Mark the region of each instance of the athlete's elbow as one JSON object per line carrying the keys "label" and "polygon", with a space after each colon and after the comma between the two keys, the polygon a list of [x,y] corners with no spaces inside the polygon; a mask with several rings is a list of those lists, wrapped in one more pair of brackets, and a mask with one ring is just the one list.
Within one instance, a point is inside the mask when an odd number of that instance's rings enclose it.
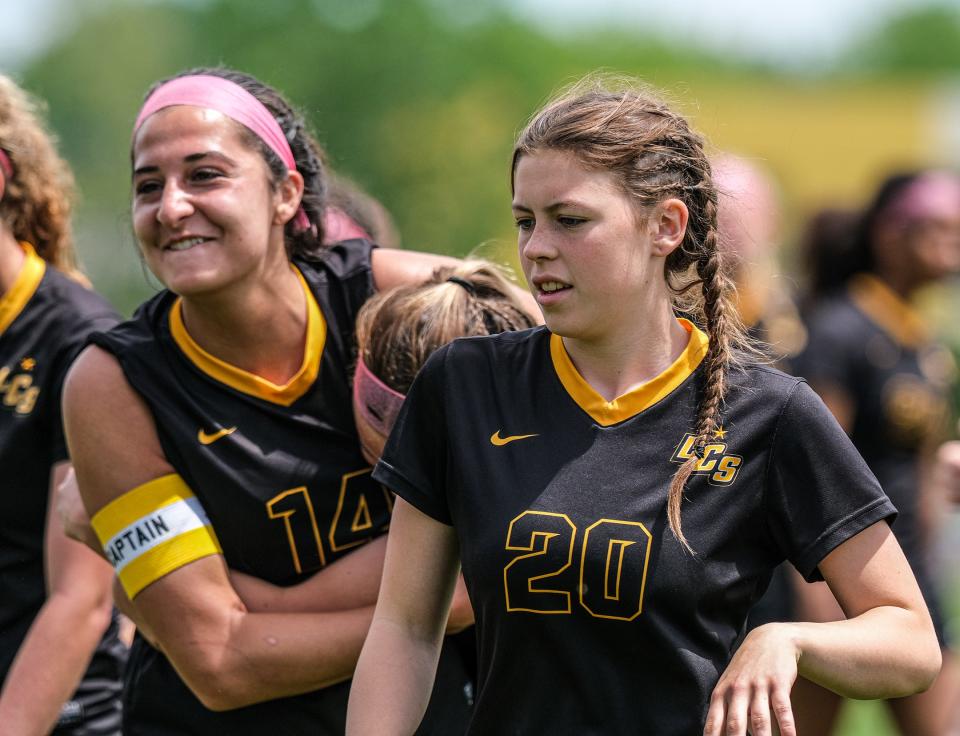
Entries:
{"label": "athlete's elbow", "polygon": [[201,703],[209,710],[219,712],[232,710],[251,705],[264,699],[262,692],[263,683],[251,682],[249,678],[221,663],[220,666],[197,667],[191,674],[188,684]]}

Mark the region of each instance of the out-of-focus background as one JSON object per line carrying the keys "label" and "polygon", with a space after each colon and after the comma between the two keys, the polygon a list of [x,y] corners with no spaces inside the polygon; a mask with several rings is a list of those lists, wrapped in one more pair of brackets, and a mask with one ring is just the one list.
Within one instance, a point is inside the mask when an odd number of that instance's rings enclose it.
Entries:
{"label": "out-of-focus background", "polygon": [[[709,138],[715,151],[733,151],[767,168],[778,181],[786,219],[779,239],[785,271],[790,275],[796,238],[803,221],[821,206],[859,206],[887,172],[910,167],[960,164],[960,3],[917,0],[808,0],[804,3],[621,0],[11,0],[0,0],[0,69],[49,103],[49,119],[76,174],[82,197],[76,222],[81,258],[96,286],[126,314],[158,288],[140,267],[129,221],[129,130],[145,90],[155,80],[192,66],[224,64],[248,71],[283,90],[303,110],[328,152],[331,164],[379,198],[394,215],[405,247],[462,255],[473,252],[507,262],[513,258],[515,236],[509,205],[508,165],[513,137],[539,103],[560,87],[597,68],[642,76],[665,91]],[[926,296],[924,306],[942,340],[960,347],[960,289],[955,282]],[[845,714],[843,734],[881,736],[889,732],[882,709],[860,703]]]}

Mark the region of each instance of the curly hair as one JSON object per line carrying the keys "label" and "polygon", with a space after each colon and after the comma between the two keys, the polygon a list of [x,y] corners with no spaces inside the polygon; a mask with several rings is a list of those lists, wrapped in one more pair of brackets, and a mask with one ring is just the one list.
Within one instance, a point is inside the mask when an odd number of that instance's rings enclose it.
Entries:
{"label": "curly hair", "polygon": [[[717,230],[718,195],[702,136],[693,131],[686,120],[667,106],[651,89],[635,80],[595,75],[582,80],[540,109],[520,134],[514,148],[511,172],[512,179],[521,158],[541,150],[568,151],[589,168],[613,173],[641,215],[666,198],[678,198],[688,207],[689,218],[681,245],[666,258],[665,271],[676,311],[692,316],[705,330],[710,340],[705,362],[704,383],[696,417],[694,446],[699,455],[720,425],[729,368],[755,352],[747,337],[731,298],[733,283],[718,245]],[[677,469],[668,493],[668,518],[671,531],[686,549],[693,552],[682,530],[680,512],[684,488],[700,459],[696,454]]]}
{"label": "curly hair", "polygon": [[30,242],[42,258],[55,267],[82,280],[77,268],[70,219],[74,196],[74,179],[69,166],[57,153],[54,137],[47,129],[42,116],[43,105],[20,88],[8,77],[0,74],[0,147],[6,152],[14,171],[7,180],[0,205],[0,218],[10,229],[17,240]]}

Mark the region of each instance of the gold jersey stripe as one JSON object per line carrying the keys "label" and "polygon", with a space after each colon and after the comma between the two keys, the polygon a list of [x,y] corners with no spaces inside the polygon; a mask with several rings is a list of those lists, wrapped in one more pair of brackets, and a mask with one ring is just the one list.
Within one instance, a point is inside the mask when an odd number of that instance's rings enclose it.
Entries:
{"label": "gold jersey stripe", "polygon": [[557,375],[566,391],[577,404],[601,426],[609,426],[623,421],[642,412],[662,400],[690,376],[703,360],[708,348],[708,337],[688,320],[682,318],[677,320],[689,335],[688,343],[676,360],[661,374],[609,402],[596,392],[578,372],[566,351],[561,337],[551,333],[550,342],[551,358]]}
{"label": "gold jersey stripe", "polygon": [[871,274],[861,273],[851,278],[848,289],[851,298],[855,305],[876,325],[902,346],[910,348],[918,348],[929,342],[929,334],[924,320],[916,310],[881,280]]}
{"label": "gold jersey stripe", "polygon": [[25,257],[22,267],[13,285],[0,299],[0,335],[4,332],[22,311],[39,286],[46,269],[46,262],[37,255],[32,245],[21,241],[20,245],[24,251]]}
{"label": "gold jersey stripe", "polygon": [[314,296],[300,271],[293,266],[306,296],[307,308],[307,320],[306,339],[302,364],[297,372],[287,383],[280,385],[219,359],[206,351],[194,341],[187,331],[182,318],[182,301],[179,297],[172,306],[169,317],[171,333],[180,350],[202,371],[216,380],[238,391],[284,406],[289,406],[306,393],[316,380],[326,339],[327,327],[324,317]]}

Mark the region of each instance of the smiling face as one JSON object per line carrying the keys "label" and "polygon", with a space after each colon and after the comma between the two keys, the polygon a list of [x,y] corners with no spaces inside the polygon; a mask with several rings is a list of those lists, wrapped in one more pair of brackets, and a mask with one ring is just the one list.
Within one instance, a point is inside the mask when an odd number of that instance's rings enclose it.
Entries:
{"label": "smiling face", "polygon": [[143,123],[133,141],[133,224],[147,266],[170,290],[185,296],[211,292],[234,283],[261,270],[266,262],[286,261],[283,238],[283,224],[293,216],[296,204],[291,204],[291,195],[299,202],[299,195],[286,183],[274,188],[264,157],[246,142],[242,127],[217,111],[189,106],[175,106],[160,110]]}
{"label": "smiling face", "polygon": [[681,239],[675,236],[665,248],[661,206],[642,217],[632,199],[622,190],[614,173],[587,169],[571,152],[548,149],[521,156],[515,170],[513,211],[517,223],[520,261],[533,294],[541,308],[548,328],[559,335],[588,342],[604,341],[613,336],[628,334],[651,308],[669,309],[670,300],[664,276],[664,258]]}

